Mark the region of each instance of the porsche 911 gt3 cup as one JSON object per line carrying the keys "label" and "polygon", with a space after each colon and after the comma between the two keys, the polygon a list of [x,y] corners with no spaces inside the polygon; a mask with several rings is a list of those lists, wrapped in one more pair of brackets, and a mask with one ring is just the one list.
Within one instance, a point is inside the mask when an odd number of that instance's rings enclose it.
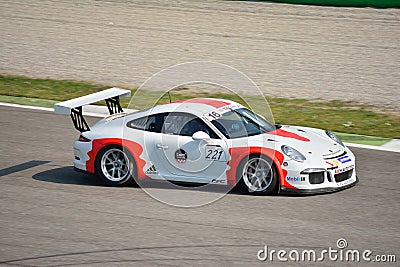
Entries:
{"label": "porsche 911 gt3 cup", "polygon": [[[150,179],[235,186],[239,185],[254,194],[267,194],[275,192],[300,193],[317,193],[337,191],[355,185],[358,181],[355,169],[355,156],[332,132],[308,127],[273,125],[261,116],[235,102],[223,99],[197,98],[160,105],[144,110],[125,114],[119,104],[119,97],[130,97],[130,91],[117,88],[112,88],[97,93],[55,104],[55,114],[70,114],[76,129],[81,132],[80,139],[74,142],[75,169],[98,175],[107,185],[125,185],[146,179]],[[105,99],[110,114],[91,127],[85,121],[82,111],[82,106]]]}

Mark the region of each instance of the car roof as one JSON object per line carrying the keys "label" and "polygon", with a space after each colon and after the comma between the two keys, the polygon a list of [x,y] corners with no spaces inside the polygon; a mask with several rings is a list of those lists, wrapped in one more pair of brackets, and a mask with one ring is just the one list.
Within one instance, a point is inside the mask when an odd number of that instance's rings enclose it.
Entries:
{"label": "car roof", "polygon": [[217,110],[223,107],[234,105],[237,107],[242,105],[230,100],[210,98],[191,98],[193,99],[181,100],[169,103],[158,105],[148,109],[134,113],[139,115],[139,113],[143,113],[147,115],[168,112],[184,112],[192,114],[200,117],[207,113]]}

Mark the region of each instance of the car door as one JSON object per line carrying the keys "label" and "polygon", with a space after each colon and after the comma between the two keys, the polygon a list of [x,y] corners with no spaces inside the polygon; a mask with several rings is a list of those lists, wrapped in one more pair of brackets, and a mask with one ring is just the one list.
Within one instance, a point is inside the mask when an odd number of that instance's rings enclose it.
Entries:
{"label": "car door", "polygon": [[[219,138],[217,134],[200,118],[188,113],[176,112],[172,112],[165,117],[161,133],[154,141],[154,149],[156,150],[158,170],[160,175],[167,179],[190,182],[211,183],[226,183],[226,175],[227,163],[229,156],[227,145],[225,141]],[[205,136],[205,139],[193,140],[193,134],[200,131],[204,133],[197,136]]]}

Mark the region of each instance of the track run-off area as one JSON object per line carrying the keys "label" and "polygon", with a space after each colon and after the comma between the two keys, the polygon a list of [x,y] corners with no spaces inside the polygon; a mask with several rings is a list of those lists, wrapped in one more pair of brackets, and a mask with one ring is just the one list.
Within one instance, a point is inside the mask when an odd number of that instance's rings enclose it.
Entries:
{"label": "track run-off area", "polygon": [[[266,245],[271,249],[281,249],[292,250],[336,248],[336,241],[341,238],[346,239],[351,249],[370,250],[376,255],[396,255],[400,249],[398,226],[400,222],[398,183],[400,160],[399,153],[353,148],[357,161],[357,170],[360,181],[356,186],[337,193],[302,197],[280,195],[276,196],[252,196],[233,191],[212,204],[195,208],[178,208],[161,203],[147,195],[142,189],[133,187],[115,188],[100,185],[96,177],[74,172],[72,165],[73,156],[72,143],[78,136],[67,116],[59,116],[47,111],[33,110],[1,106],[0,179],[0,265],[9,266],[158,266],[192,265],[205,266],[263,266],[272,262],[259,262],[256,253]],[[353,266],[355,262],[304,262],[305,266],[331,266],[335,264]],[[302,266],[300,262],[280,262],[275,259],[274,266]],[[204,194],[217,194],[211,190]],[[91,118],[92,123],[99,118]]]}

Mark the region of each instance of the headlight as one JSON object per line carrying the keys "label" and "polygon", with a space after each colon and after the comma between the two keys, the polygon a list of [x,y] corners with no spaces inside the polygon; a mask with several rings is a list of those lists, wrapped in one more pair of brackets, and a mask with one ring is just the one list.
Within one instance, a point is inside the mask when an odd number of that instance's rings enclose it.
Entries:
{"label": "headlight", "polygon": [[337,136],[331,132],[326,130],[325,133],[333,140],[337,143],[343,146],[344,148],[344,145],[342,141]]}
{"label": "headlight", "polygon": [[306,160],[305,156],[300,153],[300,152],[293,148],[282,144],[281,149],[285,155],[286,155],[292,159],[299,162],[304,162],[302,161]]}

